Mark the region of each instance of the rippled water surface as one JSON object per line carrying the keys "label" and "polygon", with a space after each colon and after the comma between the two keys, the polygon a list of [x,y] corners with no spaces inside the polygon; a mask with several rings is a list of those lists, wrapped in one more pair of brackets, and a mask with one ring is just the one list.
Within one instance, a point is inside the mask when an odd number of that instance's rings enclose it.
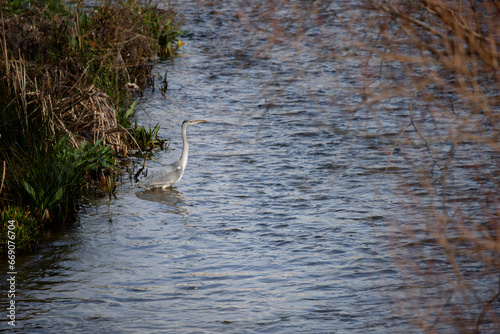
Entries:
{"label": "rippled water surface", "polygon": [[[334,64],[317,64],[306,56],[296,62],[285,62],[287,50],[277,50],[273,58],[252,56],[262,45],[250,36],[241,37],[232,11],[216,15],[207,8],[180,3],[178,10],[186,16],[186,29],[190,31],[174,63],[161,63],[154,69],[158,78],[168,73],[168,87],[165,96],[158,90],[145,92],[136,116],[140,124],[162,125],[161,136],[172,139],[171,150],[157,153],[147,165],[152,168],[177,159],[181,151],[180,124],[184,119],[204,119],[208,122],[189,127],[190,155],[186,173],[176,187],[168,190],[140,190],[127,176],[108,207],[107,199],[87,208],[80,216],[80,224],[60,232],[35,255],[19,259],[18,331],[28,333],[211,333],[216,332],[239,333],[360,333],[400,333],[408,330],[408,322],[397,314],[387,292],[397,291],[401,284],[398,272],[390,259],[391,234],[387,230],[387,220],[400,209],[391,192],[391,179],[382,175],[387,158],[378,149],[377,139],[369,136],[361,137],[350,128],[362,119],[348,119],[338,113],[345,101],[357,98],[341,91],[334,95],[329,83],[333,80],[351,82],[334,68]],[[292,80],[293,66],[309,67],[299,80]],[[391,133],[390,123],[382,130]]]}

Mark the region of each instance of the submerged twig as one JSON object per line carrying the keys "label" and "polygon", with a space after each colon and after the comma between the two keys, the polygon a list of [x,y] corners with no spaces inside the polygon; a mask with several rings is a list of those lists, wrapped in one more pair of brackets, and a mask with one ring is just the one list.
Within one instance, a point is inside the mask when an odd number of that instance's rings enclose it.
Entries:
{"label": "submerged twig", "polygon": [[145,166],[148,156],[147,154],[146,154],[144,159],[142,167],[140,168],[139,169],[134,176],[134,177],[137,181],[139,174],[140,176],[140,173],[144,170]]}

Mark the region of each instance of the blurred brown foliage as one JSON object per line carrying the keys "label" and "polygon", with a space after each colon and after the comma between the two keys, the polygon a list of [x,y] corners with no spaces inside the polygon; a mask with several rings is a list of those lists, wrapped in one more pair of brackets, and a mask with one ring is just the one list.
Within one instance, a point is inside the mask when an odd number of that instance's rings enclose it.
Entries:
{"label": "blurred brown foliage", "polygon": [[[323,121],[343,109],[347,120],[360,111],[382,128],[385,124],[395,124],[395,132],[381,129],[373,134],[380,137],[380,142],[388,142],[388,168],[394,155],[401,157],[398,168],[410,172],[394,173],[399,185],[393,192],[400,198],[401,216],[393,218],[395,244],[394,255],[404,278],[404,297],[398,297],[400,311],[412,317],[417,326],[429,333],[446,332],[466,333],[477,332],[493,333],[500,331],[500,123],[500,2],[496,0],[473,1],[446,0],[294,1],[285,0],[271,1],[264,0],[250,3],[235,1],[238,17],[255,42],[262,46],[253,57],[270,58],[296,67],[294,80],[301,80],[301,73],[309,69],[298,65],[301,58],[315,59],[316,63],[330,63],[343,83],[330,82],[336,94],[344,94],[347,88],[354,97],[350,105],[342,104],[344,99],[331,96],[334,111],[324,107]],[[386,108],[391,103],[398,106],[398,110]]]}
{"label": "blurred brown foliage", "polygon": [[412,177],[402,180],[399,193],[414,200],[404,204],[412,216],[396,224],[405,254],[399,257],[402,270],[406,275],[407,292],[413,302],[405,307],[419,315],[419,325],[427,332],[439,332],[445,328],[453,328],[457,333],[494,332],[500,330],[500,224],[499,125],[500,115],[500,3],[496,1],[373,1],[363,11],[372,30],[372,43],[363,42],[360,47],[370,51],[369,62],[376,63],[381,70],[365,80],[366,103],[374,105],[394,96],[410,96],[408,104],[408,117],[400,123],[400,137],[398,145],[406,161],[415,172]]}

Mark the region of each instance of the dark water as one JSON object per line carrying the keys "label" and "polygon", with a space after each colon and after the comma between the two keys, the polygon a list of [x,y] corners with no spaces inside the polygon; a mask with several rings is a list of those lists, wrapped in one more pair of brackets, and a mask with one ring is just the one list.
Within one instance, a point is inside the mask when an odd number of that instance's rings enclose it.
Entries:
{"label": "dark water", "polygon": [[[362,116],[348,117],[341,110],[358,97],[348,92],[347,88],[358,83],[347,74],[357,71],[355,63],[341,73],[334,63],[317,62],[313,53],[303,52],[299,60],[294,49],[278,48],[259,57],[255,54],[266,47],[265,42],[238,29],[237,12],[222,6],[211,8],[180,3],[177,9],[186,16],[186,29],[190,31],[174,63],[161,63],[155,68],[158,78],[168,72],[168,88],[164,97],[159,90],[146,93],[140,102],[137,118],[141,124],[162,125],[161,136],[172,138],[171,151],[156,154],[148,167],[178,159],[181,150],[180,123],[185,119],[204,119],[209,122],[189,127],[191,153],[184,177],[172,190],[140,190],[126,178],[108,207],[106,198],[80,215],[80,226],[68,228],[43,247],[38,254],[19,259],[18,331],[26,333],[213,333],[217,332],[238,333],[388,333],[417,332],[409,324],[409,319],[400,315],[391,296],[401,288],[401,276],[391,257],[392,234],[386,223],[402,209],[392,192],[394,180],[383,172],[388,161],[379,138],[369,133],[393,134],[393,123],[372,123]],[[393,156],[392,166],[399,173],[410,172],[398,165],[398,156]],[[365,132],[358,132],[360,122],[366,123]],[[347,90],[333,91],[339,85],[345,85]],[[296,69],[308,68],[296,77]],[[396,104],[389,107],[398,112]]]}

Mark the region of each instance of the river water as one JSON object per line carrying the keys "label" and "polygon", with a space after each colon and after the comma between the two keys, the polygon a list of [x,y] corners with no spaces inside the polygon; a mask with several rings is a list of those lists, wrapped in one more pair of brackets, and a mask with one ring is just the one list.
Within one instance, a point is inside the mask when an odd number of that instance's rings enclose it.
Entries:
{"label": "river water", "polygon": [[[357,83],[332,63],[315,61],[313,55],[280,48],[256,57],[266,42],[239,30],[237,12],[222,5],[207,7],[179,2],[177,10],[186,17],[185,29],[190,31],[174,62],[159,62],[154,71],[158,79],[167,73],[168,87],[164,95],[159,89],[145,92],[138,107],[137,119],[140,124],[161,124],[160,137],[172,139],[170,150],[157,152],[148,163],[150,169],[179,158],[181,149],[180,126],[183,119],[204,119],[208,122],[189,127],[190,155],[184,178],[173,188],[166,190],[142,190],[125,174],[113,200],[103,199],[81,212],[79,224],[55,234],[37,253],[18,259],[17,332],[22,333],[346,333],[397,333],[418,331],[410,325],[412,318],[399,313],[393,297],[402,286],[401,274],[392,258],[393,235],[387,222],[402,211],[393,193],[394,179],[382,173],[388,161],[377,136],[367,135],[371,130],[392,134],[391,124],[368,123],[362,134],[357,123],[368,121],[362,116],[348,117],[340,110],[358,98],[348,91],[334,91],[332,81],[349,86]],[[298,78],[295,70],[308,67]],[[394,155],[391,166],[398,166],[398,158]]]}

